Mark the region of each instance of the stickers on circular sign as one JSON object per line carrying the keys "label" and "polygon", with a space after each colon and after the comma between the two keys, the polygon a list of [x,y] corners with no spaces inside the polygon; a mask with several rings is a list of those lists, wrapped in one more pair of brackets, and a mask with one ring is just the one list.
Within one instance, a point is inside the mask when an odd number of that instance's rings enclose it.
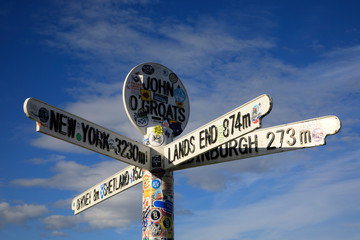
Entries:
{"label": "stickers on circular sign", "polygon": [[[158,63],[144,63],[136,66],[128,73],[123,86],[123,100],[127,114],[133,124],[143,135],[147,134],[147,129],[159,125],[169,125],[173,137],[180,135],[186,127],[189,118],[190,108],[189,99],[184,86],[178,76],[170,69]],[[158,138],[157,142],[153,143],[156,145],[160,143]],[[154,136],[159,137],[159,135]]]}

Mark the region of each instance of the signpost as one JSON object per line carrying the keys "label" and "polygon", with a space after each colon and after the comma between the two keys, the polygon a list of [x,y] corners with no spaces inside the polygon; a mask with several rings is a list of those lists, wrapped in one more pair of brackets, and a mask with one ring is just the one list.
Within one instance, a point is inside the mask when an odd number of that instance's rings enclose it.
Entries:
{"label": "signpost", "polygon": [[340,120],[335,116],[326,116],[264,129],[260,129],[262,118],[272,110],[272,101],[270,96],[264,95],[258,97],[175,141],[172,139],[182,133],[188,121],[190,110],[189,100],[184,86],[177,75],[165,66],[155,63],[143,63],[133,68],[126,77],[123,89],[123,98],[126,112],[134,126],[145,136],[142,144],[74,115],[33,98],[26,99],[24,106],[24,111],[27,116],[37,122],[37,131],[63,140],[130,164],[130,166],[106,179],[74,198],[72,202],[72,210],[77,214],[141,182],[143,186],[142,240],[174,240],[174,187],[173,171],[276,153],[324,145],[327,136],[337,133],[341,127]]}
{"label": "signpost", "polygon": [[43,102],[33,98],[27,98],[24,104],[24,111],[28,118],[37,121],[36,130],[40,132],[68,142],[93,151],[121,161],[141,168],[150,169],[150,148],[138,142],[109,130],[98,125],[62,110]]}
{"label": "signpost", "polygon": [[324,145],[326,144],[326,137],[329,135],[335,134],[340,130],[341,126],[340,120],[335,116],[328,116],[283,125],[257,130],[227,142],[220,146],[210,150],[187,161],[177,165],[172,165],[171,170],[178,170],[201,166],[229,161],[244,159],[254,157],[283,152],[308,148]]}
{"label": "signpost", "polygon": [[126,168],[113,175],[74,198],[72,202],[72,209],[75,215],[103,201],[142,182],[143,174],[143,169],[135,166],[130,166]]}
{"label": "signpost", "polygon": [[167,145],[164,149],[164,154],[168,160],[165,163],[165,169],[172,165],[177,165],[211,149],[254,130],[261,127],[261,119],[270,112],[272,107],[272,102],[269,95],[263,95],[241,106],[226,114],[207,124],[179,139]]}

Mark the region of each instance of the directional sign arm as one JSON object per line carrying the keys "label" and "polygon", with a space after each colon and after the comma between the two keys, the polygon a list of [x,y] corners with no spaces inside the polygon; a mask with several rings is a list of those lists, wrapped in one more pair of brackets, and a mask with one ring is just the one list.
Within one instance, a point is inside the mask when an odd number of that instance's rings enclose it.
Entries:
{"label": "directional sign arm", "polygon": [[75,215],[115,195],[132,187],[142,182],[143,175],[143,171],[141,168],[134,166],[130,166],[126,168],[113,175],[74,198],[72,202],[72,209]]}
{"label": "directional sign arm", "polygon": [[24,112],[29,118],[37,122],[36,129],[37,131],[99,153],[124,162],[136,166],[147,169],[150,169],[150,148],[138,142],[107,129],[84,119],[43,102],[33,98],[28,98],[24,103]]}
{"label": "directional sign arm", "polygon": [[183,163],[169,168],[172,170],[178,170],[230,161],[243,159],[260,156],[277,153],[325,145],[327,136],[335,134],[341,130],[341,121],[335,116],[325,116],[327,117],[322,117],[273,127],[257,130],[230,141],[216,148],[210,150]]}
{"label": "directional sign arm", "polygon": [[220,145],[254,130],[261,127],[261,119],[270,112],[272,108],[272,101],[270,95],[263,95],[241,106],[226,114],[173,142],[164,147],[164,155],[167,160],[165,160],[165,168],[168,168],[174,165],[177,165]]}

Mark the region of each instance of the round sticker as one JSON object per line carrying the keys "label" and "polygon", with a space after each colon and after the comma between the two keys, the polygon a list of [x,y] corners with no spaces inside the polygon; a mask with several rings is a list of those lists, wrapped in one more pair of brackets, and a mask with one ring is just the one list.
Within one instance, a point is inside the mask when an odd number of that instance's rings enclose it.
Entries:
{"label": "round sticker", "polygon": [[46,123],[49,119],[49,113],[47,109],[42,107],[42,108],[39,109],[38,115],[41,122]]}
{"label": "round sticker", "polygon": [[161,221],[161,226],[165,229],[170,229],[172,226],[172,221],[170,217],[164,217]]}
{"label": "round sticker", "polygon": [[[123,87],[123,100],[127,114],[133,124],[143,135],[147,134],[146,128],[158,126],[166,126],[172,131],[168,131],[172,136],[170,137],[175,137],[181,134],[186,126],[189,118],[190,108],[189,99],[184,86],[178,76],[168,68],[158,63],[143,63],[133,68],[126,77]],[[155,135],[157,137],[162,136],[157,131]],[[155,144],[159,144],[159,139],[155,139]]]}
{"label": "round sticker", "polygon": [[162,215],[160,211],[158,209],[155,209],[151,210],[150,214],[150,218],[153,222],[157,222],[161,219]]}
{"label": "round sticker", "polygon": [[160,187],[161,183],[159,180],[156,179],[152,181],[152,186],[154,189],[158,189]]}

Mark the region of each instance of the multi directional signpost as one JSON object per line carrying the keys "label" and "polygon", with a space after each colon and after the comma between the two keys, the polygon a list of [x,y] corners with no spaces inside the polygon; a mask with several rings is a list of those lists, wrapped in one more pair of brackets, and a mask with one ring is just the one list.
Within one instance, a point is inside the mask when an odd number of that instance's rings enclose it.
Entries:
{"label": "multi directional signpost", "polygon": [[335,116],[321,117],[264,129],[260,129],[262,118],[272,110],[272,98],[267,95],[260,96],[173,142],[173,138],[179,136],[183,131],[188,121],[190,110],[190,104],[185,88],[176,74],[166,67],[156,63],[145,63],[137,66],[131,70],[125,80],[123,90],[123,98],[126,111],[133,125],[144,135],[143,144],[121,135],[67,112],[33,98],[26,99],[24,106],[24,112],[30,118],[36,121],[36,130],[43,133],[66,141],[121,161],[130,164],[130,166],[113,175],[74,198],[72,202],[72,210],[77,214],[141,182],[143,183],[142,232],[142,240],[174,240],[174,187],[173,171],[276,153],[325,145],[326,136],[336,134],[341,128],[340,120]]}

